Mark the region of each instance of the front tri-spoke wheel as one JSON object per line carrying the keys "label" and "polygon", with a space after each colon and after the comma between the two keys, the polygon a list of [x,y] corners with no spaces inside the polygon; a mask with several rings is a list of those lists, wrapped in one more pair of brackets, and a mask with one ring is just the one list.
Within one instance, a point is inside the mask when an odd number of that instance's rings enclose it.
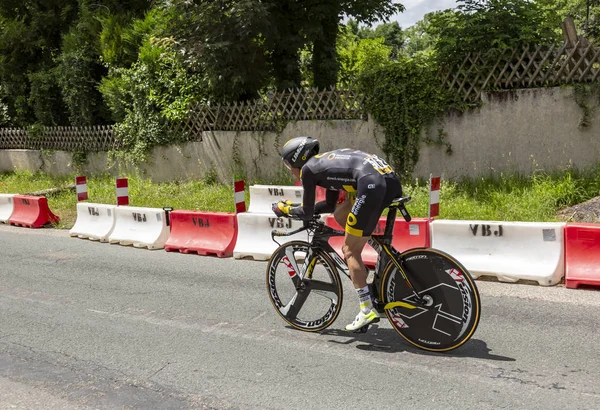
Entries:
{"label": "front tri-spoke wheel", "polygon": [[420,298],[417,299],[394,263],[390,262],[384,270],[381,283],[384,302],[387,306],[386,315],[397,332],[410,343],[422,349],[439,352],[452,350],[462,345],[472,336],[479,322],[481,308],[479,295],[476,285],[466,268],[448,254],[434,249],[414,249],[403,253],[405,272]]}
{"label": "front tri-spoke wheel", "polygon": [[277,312],[286,322],[295,328],[305,331],[319,331],[325,329],[333,323],[341,310],[343,294],[340,277],[334,264],[324,252],[310,248],[308,242],[298,241],[292,241],[281,246],[273,253],[267,267],[266,278],[267,291],[270,299]]}

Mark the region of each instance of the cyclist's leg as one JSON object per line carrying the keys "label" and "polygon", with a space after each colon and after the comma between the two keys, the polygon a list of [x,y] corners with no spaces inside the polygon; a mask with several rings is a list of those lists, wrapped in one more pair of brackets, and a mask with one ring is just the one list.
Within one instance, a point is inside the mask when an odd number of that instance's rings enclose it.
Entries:
{"label": "cyclist's leg", "polygon": [[358,295],[361,309],[354,322],[346,327],[347,330],[356,330],[379,320],[377,314],[372,308],[372,303],[367,284],[367,272],[361,255],[370,235],[376,227],[380,215],[381,206],[386,193],[386,184],[384,179],[380,174],[365,176],[358,181],[356,199],[348,215],[345,228],[346,233],[343,251],[353,283]]}
{"label": "cyclist's leg", "polygon": [[346,199],[345,201],[338,205],[333,213],[334,218],[340,227],[344,228],[346,224],[347,217],[352,207],[352,202],[350,199]]}

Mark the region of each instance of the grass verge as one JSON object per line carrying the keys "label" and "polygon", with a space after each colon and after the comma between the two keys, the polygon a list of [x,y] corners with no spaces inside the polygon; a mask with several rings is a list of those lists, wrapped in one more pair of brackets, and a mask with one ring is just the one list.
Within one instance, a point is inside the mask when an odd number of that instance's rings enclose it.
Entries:
{"label": "grass verge", "polygon": [[[543,222],[557,221],[557,213],[560,209],[582,202],[600,195],[600,166],[586,171],[569,170],[551,174],[536,173],[531,176],[503,175],[493,178],[465,179],[458,181],[441,181],[440,219],[469,220],[527,221]],[[209,181],[197,181],[158,183],[132,175],[129,179],[130,206],[160,208],[168,206],[178,209],[220,212],[234,212],[233,187],[219,184]],[[28,172],[15,172],[0,175],[0,193],[25,194],[51,188],[64,187],[74,184],[75,176],[60,177]],[[76,195],[74,189],[65,189],[47,195],[51,210],[62,219],[57,228],[70,229],[76,220]],[[87,180],[89,203],[117,204],[114,178],[104,175],[91,177]],[[413,217],[427,217],[429,195],[426,181],[415,181],[404,184],[405,195],[410,195],[413,199],[407,208]],[[249,192],[246,186],[246,201],[249,202]]]}

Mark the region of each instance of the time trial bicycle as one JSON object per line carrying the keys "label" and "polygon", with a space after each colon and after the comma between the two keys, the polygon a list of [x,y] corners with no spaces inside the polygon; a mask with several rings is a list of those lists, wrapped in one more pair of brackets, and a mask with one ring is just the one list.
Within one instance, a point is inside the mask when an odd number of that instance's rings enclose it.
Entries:
{"label": "time trial bicycle", "polygon": [[[400,253],[392,245],[392,233],[398,209],[406,221],[410,223],[411,218],[404,205],[411,197],[396,198],[390,205],[383,235],[371,235],[368,242],[379,254],[369,287],[374,307],[381,316],[385,315],[398,334],[411,344],[425,350],[437,352],[449,351],[463,345],[474,333],[479,322],[481,309],[480,298],[475,282],[465,267],[447,253],[431,248],[413,248]],[[349,270],[346,264],[328,242],[331,237],[345,235],[345,232],[328,227],[317,214],[301,228],[291,231],[272,230],[272,239],[296,234],[305,231],[309,234],[309,241],[294,240],[283,244],[275,250],[268,263],[266,275],[266,284],[269,297],[275,309],[285,322],[299,330],[313,332],[324,330],[336,320],[342,307],[343,289],[339,272],[350,278]],[[369,324],[354,332],[367,332]]]}

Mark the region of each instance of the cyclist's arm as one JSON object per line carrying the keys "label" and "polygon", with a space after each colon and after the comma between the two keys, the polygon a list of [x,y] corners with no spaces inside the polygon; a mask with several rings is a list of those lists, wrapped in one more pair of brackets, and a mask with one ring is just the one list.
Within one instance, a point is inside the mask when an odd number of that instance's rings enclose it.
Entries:
{"label": "cyclist's arm", "polygon": [[315,213],[318,214],[329,213],[334,212],[336,207],[339,196],[339,191],[327,189],[326,194],[325,201],[322,201],[315,204]]}
{"label": "cyclist's arm", "polygon": [[316,188],[312,171],[307,167],[303,167],[301,174],[301,179],[304,192],[302,205],[294,208],[290,210],[289,214],[297,217],[303,220],[310,220],[313,216],[315,212],[315,192]]}

